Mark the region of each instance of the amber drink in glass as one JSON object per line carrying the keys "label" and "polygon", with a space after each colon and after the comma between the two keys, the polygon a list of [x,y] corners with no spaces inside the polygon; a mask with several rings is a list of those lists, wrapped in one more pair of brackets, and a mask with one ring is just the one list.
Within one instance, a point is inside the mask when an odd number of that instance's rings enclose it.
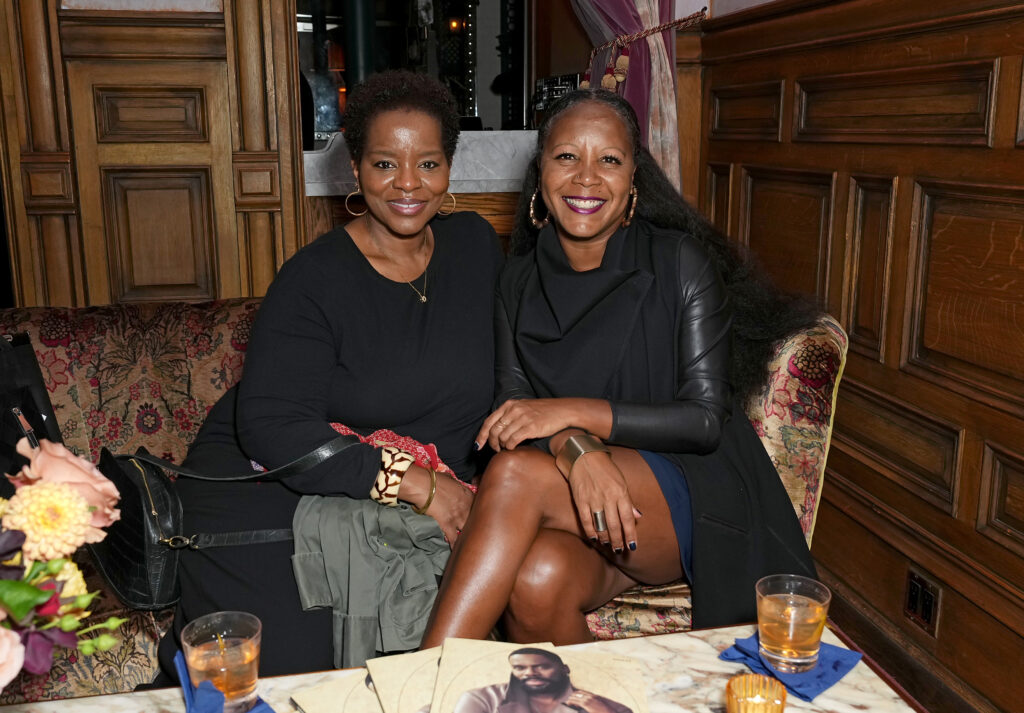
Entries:
{"label": "amber drink in glass", "polygon": [[243,612],[216,612],[191,621],[182,631],[181,640],[192,685],[197,687],[203,681],[208,680],[225,695],[224,713],[241,713],[253,707],[256,703],[261,631],[261,621],[253,615]]}
{"label": "amber drink in glass", "polygon": [[816,580],[797,575],[781,574],[762,578],[756,584],[759,642],[760,652],[775,669],[785,673],[802,672],[812,669],[817,662],[821,636],[824,628],[831,594],[827,587]]}

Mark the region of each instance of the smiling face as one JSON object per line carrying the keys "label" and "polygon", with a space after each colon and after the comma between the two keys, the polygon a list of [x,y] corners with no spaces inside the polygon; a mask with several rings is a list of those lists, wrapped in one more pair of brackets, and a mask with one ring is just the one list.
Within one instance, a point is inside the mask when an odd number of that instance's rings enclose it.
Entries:
{"label": "smiling face", "polygon": [[540,158],[540,190],[561,239],[605,241],[621,224],[627,211],[635,166],[632,144],[626,126],[613,109],[595,101],[585,101],[569,109],[554,121]]}
{"label": "smiling face", "polygon": [[443,201],[449,185],[450,166],[444,155],[439,121],[421,111],[407,110],[392,110],[384,112],[372,119],[367,132],[362,158],[358,165],[353,161],[353,169],[368,207],[367,219],[371,232],[382,228],[394,236],[405,237],[420,235],[428,222],[437,212]]}
{"label": "smiling face", "polygon": [[546,656],[535,654],[514,654],[509,657],[513,676],[529,693],[559,694],[569,685],[569,674],[568,667]]}

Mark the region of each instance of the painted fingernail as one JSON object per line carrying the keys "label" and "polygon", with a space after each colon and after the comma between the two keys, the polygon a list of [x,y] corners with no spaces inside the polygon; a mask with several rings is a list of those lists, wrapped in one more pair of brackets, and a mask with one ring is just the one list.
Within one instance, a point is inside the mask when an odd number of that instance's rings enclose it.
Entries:
{"label": "painted fingernail", "polygon": [[629,542],[628,546],[631,551],[635,551],[637,549],[637,545],[635,541],[630,541],[632,542]]}
{"label": "painted fingernail", "polygon": [[598,537],[596,536],[591,536],[590,539],[592,542],[596,542],[598,541]]}
{"label": "painted fingernail", "polygon": [[473,446],[474,451],[479,451],[481,447],[481,445],[477,442],[474,441]]}
{"label": "painted fingernail", "polygon": [[623,552],[623,548],[621,547],[617,547],[613,548],[614,553],[619,554],[620,554]]}

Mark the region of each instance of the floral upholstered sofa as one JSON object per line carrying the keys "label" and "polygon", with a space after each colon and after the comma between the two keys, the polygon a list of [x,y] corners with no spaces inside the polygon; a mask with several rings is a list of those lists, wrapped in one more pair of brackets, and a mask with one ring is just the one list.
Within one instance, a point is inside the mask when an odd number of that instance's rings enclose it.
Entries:
{"label": "floral upholstered sofa", "polygon": [[[181,463],[208,410],[240,376],[258,299],[246,298],[199,303],[167,302],[75,308],[38,307],[0,310],[0,335],[27,331],[33,344],[66,446],[95,462],[103,446],[116,453],[132,453],[140,446],[168,460]],[[815,328],[794,336],[780,346],[764,391],[748,405],[748,415],[780,472],[809,541],[813,529],[831,432],[832,408],[847,349],[846,333],[828,316]],[[0,704],[125,691],[152,679],[156,672],[156,644],[170,623],[170,612],[129,612],[106,590],[84,552],[78,557],[92,589],[105,589],[92,615],[98,621],[114,614],[129,617],[121,629],[122,645],[87,658],[64,650],[48,676],[20,676],[0,693]],[[687,629],[690,621],[689,592],[685,584],[632,589],[589,616],[590,627],[598,638],[614,638]]]}

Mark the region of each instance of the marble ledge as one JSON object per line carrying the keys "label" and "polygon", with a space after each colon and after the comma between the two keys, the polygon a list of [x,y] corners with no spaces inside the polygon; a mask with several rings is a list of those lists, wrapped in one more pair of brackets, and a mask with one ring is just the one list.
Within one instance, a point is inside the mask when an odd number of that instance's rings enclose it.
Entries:
{"label": "marble ledge", "polygon": [[[749,636],[753,631],[753,626],[746,626],[585,644],[578,647],[629,656],[638,662],[646,680],[650,713],[725,713],[724,686],[732,675],[748,671],[744,665],[720,660],[718,654],[733,643],[734,639]],[[820,713],[913,713],[907,703],[862,661],[838,683],[809,703],[788,695],[785,710]],[[138,711],[153,713],[184,713],[182,693],[175,688],[154,691],[9,706],[4,713],[134,713]],[[298,710],[291,701],[291,694],[337,677],[365,674],[365,669],[266,678],[260,681],[260,695],[279,713],[293,713]],[[842,642],[830,631],[826,630],[823,641],[843,647]]]}
{"label": "marble ledge", "polygon": [[[518,192],[536,144],[536,131],[467,131],[461,133],[452,165],[450,180],[450,192],[457,193]],[[343,196],[355,189],[355,179],[351,169],[351,159],[341,133],[334,133],[323,149],[304,152],[305,195],[310,197],[325,196]]]}

